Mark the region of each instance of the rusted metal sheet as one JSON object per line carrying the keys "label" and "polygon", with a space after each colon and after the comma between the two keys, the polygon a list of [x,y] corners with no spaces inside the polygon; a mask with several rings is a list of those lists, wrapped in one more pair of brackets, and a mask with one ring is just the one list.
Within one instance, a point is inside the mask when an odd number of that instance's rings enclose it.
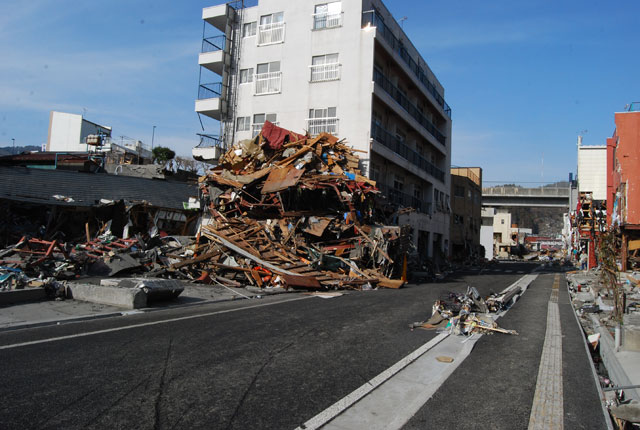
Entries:
{"label": "rusted metal sheet", "polygon": [[272,170],[264,183],[261,193],[266,194],[283,190],[296,185],[306,169],[297,169],[292,165],[285,168]]}

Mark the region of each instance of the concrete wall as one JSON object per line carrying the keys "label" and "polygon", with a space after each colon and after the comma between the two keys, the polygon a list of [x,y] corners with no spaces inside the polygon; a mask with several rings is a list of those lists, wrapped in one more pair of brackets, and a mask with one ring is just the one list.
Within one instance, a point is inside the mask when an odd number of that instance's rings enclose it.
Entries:
{"label": "concrete wall", "polygon": [[579,192],[593,192],[593,200],[606,200],[607,196],[606,189],[607,185],[606,154],[606,146],[578,146],[578,182]]}

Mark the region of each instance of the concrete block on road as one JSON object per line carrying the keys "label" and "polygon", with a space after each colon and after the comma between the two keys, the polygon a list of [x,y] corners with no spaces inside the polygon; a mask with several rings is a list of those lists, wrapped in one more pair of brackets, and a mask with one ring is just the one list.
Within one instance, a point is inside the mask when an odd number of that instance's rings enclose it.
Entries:
{"label": "concrete block on road", "polygon": [[84,301],[132,309],[142,308],[147,306],[147,294],[141,289],[106,286],[98,285],[75,283],[69,283],[66,288],[66,293],[67,297],[76,300]]}
{"label": "concrete block on road", "polygon": [[175,299],[184,291],[184,287],[180,281],[171,279],[129,278],[124,278],[114,279],[111,278],[107,279],[101,279],[100,286],[123,288],[142,290],[146,295],[148,302]]}

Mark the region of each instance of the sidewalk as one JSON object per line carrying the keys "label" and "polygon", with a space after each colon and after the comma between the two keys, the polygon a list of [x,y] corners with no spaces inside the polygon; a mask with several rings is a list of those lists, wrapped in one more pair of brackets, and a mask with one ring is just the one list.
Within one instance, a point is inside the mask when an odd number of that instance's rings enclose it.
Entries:
{"label": "sidewalk", "polygon": [[70,299],[64,300],[46,300],[13,304],[0,306],[0,331],[85,320],[125,315],[132,313],[145,312],[162,309],[236,300],[242,300],[260,298],[265,295],[282,293],[286,291],[260,291],[254,288],[235,288],[206,285],[183,282],[184,290],[179,297],[173,300],[153,302],[146,308],[132,310],[119,307]]}

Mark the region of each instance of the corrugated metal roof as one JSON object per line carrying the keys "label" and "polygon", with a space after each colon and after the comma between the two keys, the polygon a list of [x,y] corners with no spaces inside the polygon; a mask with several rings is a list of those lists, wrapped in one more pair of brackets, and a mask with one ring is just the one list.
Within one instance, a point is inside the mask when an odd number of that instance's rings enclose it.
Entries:
{"label": "corrugated metal roof", "polygon": [[[72,206],[91,206],[97,204],[100,199],[135,201],[145,201],[154,206],[166,208],[181,209],[190,196],[198,196],[197,185],[161,180],[57,170],[32,169],[21,167],[8,167],[0,166],[0,199],[5,199],[45,204]],[[74,202],[66,202],[54,199],[53,195],[60,195],[73,198]]]}

